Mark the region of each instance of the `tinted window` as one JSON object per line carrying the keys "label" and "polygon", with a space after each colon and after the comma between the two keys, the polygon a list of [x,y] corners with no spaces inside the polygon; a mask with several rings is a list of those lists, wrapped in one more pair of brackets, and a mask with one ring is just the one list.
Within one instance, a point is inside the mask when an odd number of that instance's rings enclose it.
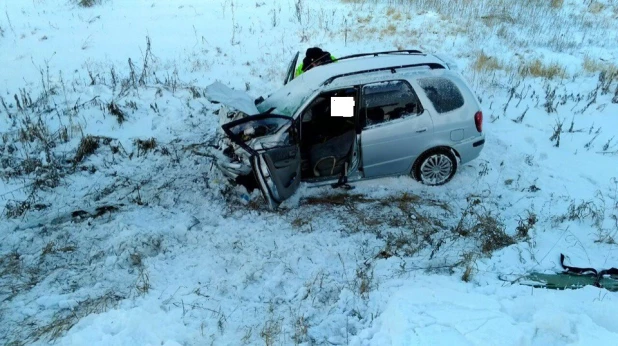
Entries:
{"label": "tinted window", "polygon": [[[302,114],[302,122],[321,121],[319,120],[332,121],[331,106],[331,97],[356,97],[356,89],[352,88],[347,88],[323,93],[316,97],[305,109]],[[339,116],[334,118],[340,118]]]}
{"label": "tinted window", "polygon": [[460,91],[454,83],[448,79],[436,77],[428,78],[419,79],[418,82],[425,93],[434,106],[437,112],[444,113],[460,108],[464,105],[464,100]]}
{"label": "tinted window", "polygon": [[422,113],[422,107],[415,92],[407,82],[401,81],[390,81],[365,85],[363,88],[363,101],[361,112],[363,116],[364,126],[370,126],[382,123],[391,120],[403,118],[410,115],[417,115]]}

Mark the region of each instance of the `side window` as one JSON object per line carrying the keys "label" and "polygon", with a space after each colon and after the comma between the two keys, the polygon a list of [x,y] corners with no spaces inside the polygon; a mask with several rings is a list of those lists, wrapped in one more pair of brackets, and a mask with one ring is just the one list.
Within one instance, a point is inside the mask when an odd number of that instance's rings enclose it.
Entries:
{"label": "side window", "polygon": [[347,88],[345,89],[335,90],[322,93],[315,98],[302,112],[301,117],[303,123],[312,122],[329,121],[331,117],[331,97],[356,97],[356,88]]}
{"label": "side window", "polygon": [[433,77],[429,78],[422,78],[417,81],[435,108],[438,113],[444,113],[452,111],[461,107],[464,105],[464,99],[460,91],[452,81],[445,78],[437,77]]}
{"label": "side window", "polygon": [[403,118],[412,115],[417,115],[423,112],[422,107],[417,95],[409,84],[404,81],[389,81],[384,82],[368,84],[364,86],[362,92],[361,119],[363,127],[370,126],[386,122],[391,120]]}
{"label": "side window", "polygon": [[353,117],[340,116],[337,109],[331,109],[331,97],[353,97],[355,105],[357,102],[357,92],[358,88],[354,87],[340,89],[324,92],[320,94],[307,105],[300,115],[301,152],[308,150],[313,145],[341,135],[349,131],[354,131],[356,128],[356,118],[352,112]]}

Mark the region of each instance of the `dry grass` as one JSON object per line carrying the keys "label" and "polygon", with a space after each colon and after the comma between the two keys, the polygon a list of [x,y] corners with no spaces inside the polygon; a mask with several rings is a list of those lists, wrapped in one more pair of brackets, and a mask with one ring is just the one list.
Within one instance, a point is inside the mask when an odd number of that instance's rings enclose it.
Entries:
{"label": "dry grass", "polygon": [[535,226],[538,220],[536,214],[532,212],[528,212],[527,217],[518,219],[518,225],[516,228],[517,233],[517,237],[521,239],[528,239],[530,235],[529,233],[531,229]]}
{"label": "dry grass", "polygon": [[402,15],[401,10],[394,7],[388,7],[385,14],[393,20],[400,20],[402,19]]}
{"label": "dry grass", "polygon": [[116,116],[117,120],[120,125],[126,120],[126,116],[123,110],[113,101],[108,104],[107,108],[110,114]]}
{"label": "dry grass", "polygon": [[7,254],[0,257],[0,277],[4,277],[6,275],[14,275],[18,274],[21,270],[21,255],[15,251]]}
{"label": "dry grass", "polygon": [[98,140],[94,137],[89,135],[82,138],[79,145],[73,161],[74,163],[78,163],[83,161],[87,157],[93,154],[99,146]]}
{"label": "dry grass", "polygon": [[474,273],[475,268],[474,265],[476,259],[476,255],[473,253],[465,253],[462,257],[462,262],[465,266],[465,268],[461,278],[463,282],[469,282],[472,280]]}
{"label": "dry grass", "polygon": [[597,14],[603,11],[606,7],[606,5],[598,1],[591,1],[588,7],[588,11],[593,14]]}
{"label": "dry grass", "polygon": [[352,194],[338,193],[340,194],[325,195],[323,196],[309,197],[301,200],[301,205],[344,205],[347,203],[356,203],[360,202],[363,203],[375,201],[364,196],[359,194]]}
{"label": "dry grass", "polygon": [[266,346],[274,346],[279,337],[282,331],[282,327],[280,321],[268,320],[264,325],[260,333],[260,337],[261,336]]}
{"label": "dry grass", "polygon": [[296,318],[294,325],[294,332],[295,330],[293,337],[292,337],[296,345],[297,344],[298,344],[309,341],[308,334],[309,326],[307,322],[304,317],[305,316],[300,316]]}
{"label": "dry grass", "polygon": [[479,222],[473,230],[475,232],[479,232],[481,241],[481,251],[486,255],[490,255],[495,251],[516,243],[515,239],[507,234],[505,231],[504,225],[494,216],[489,213],[479,216]]}
{"label": "dry grass", "polygon": [[468,200],[468,205],[462,214],[457,226],[452,229],[452,233],[460,237],[468,238],[470,237],[476,239],[478,243],[477,251],[479,251],[484,255],[490,256],[493,252],[516,243],[516,238],[507,234],[506,229],[502,221],[497,216],[487,209],[480,199],[472,198]]}
{"label": "dry grass", "polygon": [[125,298],[110,292],[100,297],[92,299],[88,299],[79,303],[79,305],[70,311],[62,312],[56,314],[51,322],[46,325],[36,328],[31,334],[29,338],[33,341],[37,341],[45,338],[49,341],[55,340],[62,336],[67,331],[73,327],[80,319],[91,314],[104,312],[111,308],[114,308],[120,300]]}
{"label": "dry grass", "polygon": [[[149,280],[149,275],[144,267],[139,267],[138,277],[135,284],[135,288],[139,296],[145,296],[149,291],[152,287]],[[135,258],[131,258],[132,262],[135,263]],[[141,264],[141,258],[140,260],[140,266]]]}
{"label": "dry grass", "polygon": [[86,8],[101,4],[102,0],[77,0],[77,5],[81,7],[86,7]]}
{"label": "dry grass", "polygon": [[519,74],[524,77],[532,76],[533,77],[541,77],[545,79],[566,78],[567,76],[566,69],[560,64],[556,62],[553,62],[549,64],[544,64],[540,59],[536,59],[529,62],[526,62],[520,65],[518,69]]}
{"label": "dry grass", "polygon": [[386,37],[395,35],[397,32],[397,26],[393,24],[389,24],[389,25],[380,31],[380,38],[386,38]]}
{"label": "dry grass", "polygon": [[[587,10],[575,12],[567,10],[569,3],[562,0],[527,0],[521,1],[499,0],[457,0],[390,0],[386,1],[360,0],[339,0],[360,7],[359,13],[369,13],[373,10],[378,12],[390,22],[395,22],[394,18],[404,18],[411,13],[413,18],[419,18],[430,12],[436,13],[443,22],[426,28],[429,33],[435,31],[445,38],[460,35],[459,28],[476,44],[483,44],[485,39],[496,35],[503,44],[514,49],[532,48],[542,46],[562,52],[573,52],[602,42],[605,38],[599,33],[605,30],[615,30],[615,18],[611,18],[611,5],[604,1],[596,0],[586,1]],[[572,32],[580,32],[588,39],[584,41],[576,39]],[[403,22],[398,33],[404,30],[407,25]]]}
{"label": "dry grass", "polygon": [[151,139],[143,140],[139,139],[135,140],[135,144],[137,147],[137,155],[138,157],[156,148],[157,144],[156,139],[154,138],[149,138]]}
{"label": "dry grass", "polygon": [[583,70],[589,73],[604,72],[609,75],[612,75],[618,73],[618,66],[611,62],[607,62],[594,59],[586,55],[582,64]]}
{"label": "dry grass", "polygon": [[357,22],[361,24],[367,24],[371,22],[373,18],[371,15],[366,15],[368,16],[360,16],[357,18]]}
{"label": "dry grass", "polygon": [[562,8],[563,4],[564,4],[564,0],[551,0],[550,5],[552,8],[557,9]]}
{"label": "dry grass", "polygon": [[605,210],[601,203],[590,200],[588,201],[582,201],[578,203],[574,199],[569,206],[566,213],[553,217],[554,224],[559,224],[566,221],[576,221],[583,222],[587,220],[591,222],[596,228],[601,228],[603,222],[605,218]]}
{"label": "dry grass", "polygon": [[499,70],[503,70],[504,68],[503,64],[495,57],[490,56],[481,51],[477,56],[473,66],[474,70],[478,72],[483,72]]}
{"label": "dry grass", "polygon": [[368,269],[360,267],[356,269],[356,280],[355,284],[357,285],[357,289],[359,294],[362,298],[367,299],[373,285],[373,272],[368,272]]}

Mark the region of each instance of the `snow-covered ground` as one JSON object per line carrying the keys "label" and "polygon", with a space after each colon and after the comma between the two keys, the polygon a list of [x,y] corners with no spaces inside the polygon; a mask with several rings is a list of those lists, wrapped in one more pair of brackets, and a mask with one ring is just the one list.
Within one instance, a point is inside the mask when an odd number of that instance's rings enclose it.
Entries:
{"label": "snow-covered ground", "polygon": [[[618,3],[612,0],[582,1],[420,1],[173,1],[104,0],[87,9],[67,0],[6,1],[0,5],[0,208],[0,340],[5,344],[116,345],[466,345],[613,345],[618,335],[617,294],[593,287],[561,291],[538,289],[516,283],[526,272],[559,272],[559,254],[565,252],[571,265],[600,268],[618,266],[615,239],[618,234],[618,103],[612,103],[618,79],[610,73],[618,60]],[[348,192],[303,188],[274,213],[253,202],[244,205],[200,153],[218,129],[217,105],[207,101],[203,89],[216,80],[257,97],[278,89],[293,53],[319,45],[337,56],[361,52],[415,47],[452,56],[483,101],[487,142],[480,158],[462,167],[449,185],[428,188],[405,176],[362,182]]]}

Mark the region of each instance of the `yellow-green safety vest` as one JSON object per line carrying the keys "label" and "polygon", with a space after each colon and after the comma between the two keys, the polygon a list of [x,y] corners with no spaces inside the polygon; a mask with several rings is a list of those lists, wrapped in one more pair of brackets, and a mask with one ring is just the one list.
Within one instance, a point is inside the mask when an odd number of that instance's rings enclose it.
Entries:
{"label": "yellow-green safety vest", "polygon": [[[295,77],[297,77],[301,74],[303,73],[303,64],[301,61],[301,63],[297,68],[295,73]],[[332,61],[337,61],[337,59],[333,56],[331,55],[330,57]]]}

